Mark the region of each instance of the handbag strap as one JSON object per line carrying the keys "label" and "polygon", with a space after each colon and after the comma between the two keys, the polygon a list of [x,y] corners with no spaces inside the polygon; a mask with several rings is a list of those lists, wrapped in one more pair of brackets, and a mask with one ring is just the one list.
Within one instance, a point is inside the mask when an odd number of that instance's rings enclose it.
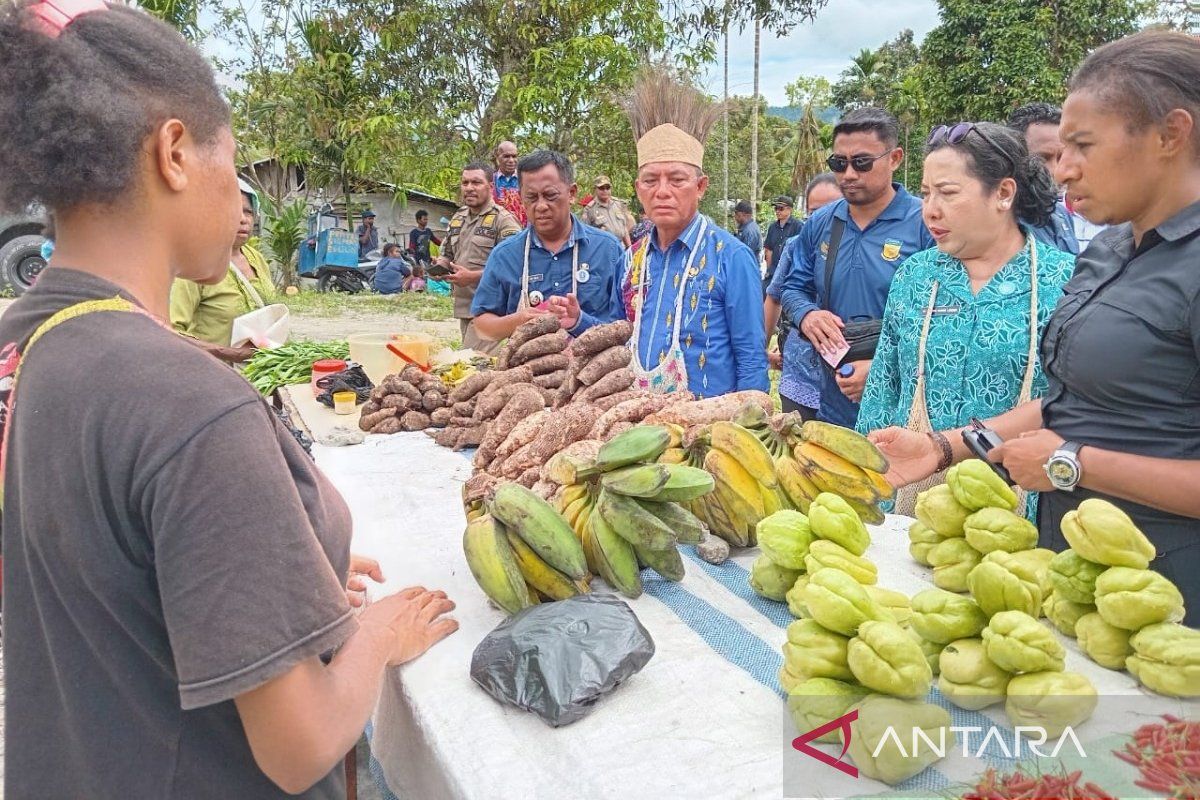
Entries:
{"label": "handbag strap", "polygon": [[828,247],[829,251],[826,257],[825,278],[825,300],[824,307],[828,310],[831,305],[832,282],[841,241],[846,225],[846,221],[834,215]]}
{"label": "handbag strap", "polygon": [[246,293],[254,306],[259,309],[263,308],[265,304],[263,300],[251,282],[236,265],[231,262],[229,268],[239,281],[243,289]]}

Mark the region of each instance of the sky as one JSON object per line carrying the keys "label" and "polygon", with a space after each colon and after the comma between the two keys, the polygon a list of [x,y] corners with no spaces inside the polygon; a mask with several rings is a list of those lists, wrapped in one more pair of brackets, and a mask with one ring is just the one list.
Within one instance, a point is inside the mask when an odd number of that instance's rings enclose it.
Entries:
{"label": "sky", "polygon": [[[760,90],[769,105],[786,105],[785,85],[801,75],[821,75],[833,82],[862,48],[875,49],[905,28],[912,28],[918,44],[938,22],[937,3],[933,0],[831,0],[818,14],[815,23],[802,23],[781,39],[764,31],[761,42]],[[753,92],[753,28],[740,33],[730,32],[730,94],[749,95]],[[718,43],[718,59],[700,79],[711,94],[720,96],[723,90],[723,66],[721,62],[721,43]]]}

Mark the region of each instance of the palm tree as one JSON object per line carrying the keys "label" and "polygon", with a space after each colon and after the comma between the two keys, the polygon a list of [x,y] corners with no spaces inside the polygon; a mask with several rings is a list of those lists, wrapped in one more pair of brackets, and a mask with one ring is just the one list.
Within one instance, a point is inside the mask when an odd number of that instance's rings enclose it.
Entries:
{"label": "palm tree", "polygon": [[825,151],[820,136],[820,124],[813,111],[812,103],[806,106],[805,111],[798,123],[797,150],[791,180],[791,194],[798,199],[809,181],[818,174],[826,169],[823,156]]}

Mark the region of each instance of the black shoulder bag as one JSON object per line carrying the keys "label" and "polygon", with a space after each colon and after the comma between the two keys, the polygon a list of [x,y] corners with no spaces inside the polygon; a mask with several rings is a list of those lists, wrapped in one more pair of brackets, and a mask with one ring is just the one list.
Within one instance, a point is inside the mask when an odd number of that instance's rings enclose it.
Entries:
{"label": "black shoulder bag", "polygon": [[[837,366],[852,362],[873,359],[875,354],[882,326],[882,319],[862,319],[860,320],[844,320],[843,337],[850,348],[840,361]],[[840,218],[835,217],[832,226],[825,271],[825,302],[822,307],[826,310],[830,310],[833,277],[842,236],[846,223]]]}

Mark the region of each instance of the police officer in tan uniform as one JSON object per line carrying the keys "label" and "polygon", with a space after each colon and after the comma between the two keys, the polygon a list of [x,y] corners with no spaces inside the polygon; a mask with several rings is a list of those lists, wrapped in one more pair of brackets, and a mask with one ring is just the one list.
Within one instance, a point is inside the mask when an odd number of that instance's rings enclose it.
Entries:
{"label": "police officer in tan uniform", "polygon": [[624,247],[630,247],[630,232],[636,223],[624,202],[612,197],[611,181],[607,176],[601,175],[596,179],[594,186],[596,193],[594,199],[584,208],[581,218],[585,223],[609,232],[618,238]]}
{"label": "police officer in tan uniform", "polygon": [[454,315],[459,321],[464,347],[491,354],[500,344],[480,338],[475,329],[471,312],[471,304],[489,254],[497,242],[521,231],[521,226],[512,214],[496,205],[493,195],[494,168],[481,162],[472,162],[463,169],[460,186],[463,205],[450,220],[448,232],[434,266],[451,270],[444,278],[453,285]]}

